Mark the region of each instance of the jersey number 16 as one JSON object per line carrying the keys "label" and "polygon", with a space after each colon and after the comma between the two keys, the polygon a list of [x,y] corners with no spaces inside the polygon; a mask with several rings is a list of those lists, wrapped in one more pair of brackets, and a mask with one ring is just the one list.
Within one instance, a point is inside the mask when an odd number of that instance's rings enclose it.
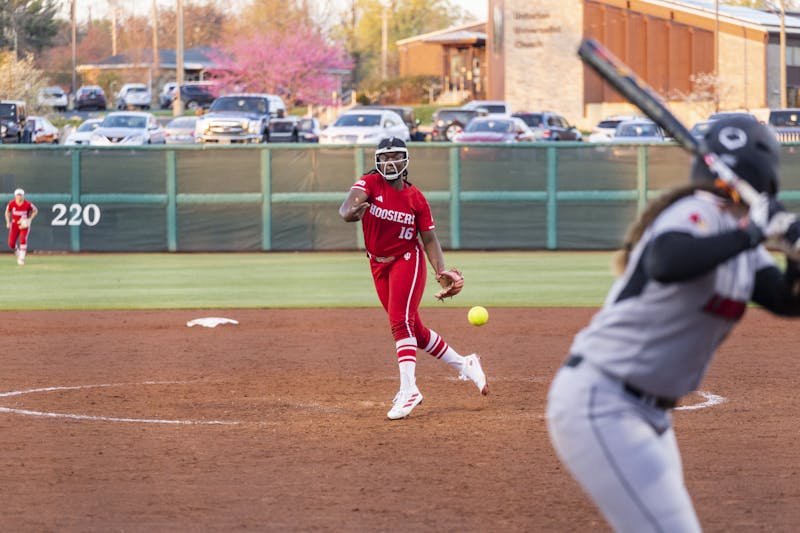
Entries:
{"label": "jersey number 16", "polygon": [[400,239],[411,240],[415,237],[415,228],[413,227],[403,227],[401,229],[399,237]]}

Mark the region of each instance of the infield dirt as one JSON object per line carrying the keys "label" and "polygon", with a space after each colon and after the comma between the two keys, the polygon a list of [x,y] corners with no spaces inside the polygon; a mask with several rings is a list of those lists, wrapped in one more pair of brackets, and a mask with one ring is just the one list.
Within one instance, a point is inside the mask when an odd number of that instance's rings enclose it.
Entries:
{"label": "infield dirt", "polygon": [[[489,309],[493,319],[480,329],[467,324],[465,308],[422,308],[423,320],[462,353],[480,352],[490,382],[490,396],[482,397],[472,383],[458,381],[453,370],[420,351],[418,358],[418,384],[426,399],[408,419],[392,422],[384,418],[399,384],[393,343],[382,309],[114,311],[98,312],[1,312],[6,347],[0,361],[0,499],[1,531],[525,531],[608,531],[607,526],[557,460],[549,444],[543,415],[547,388],[574,335],[590,319],[593,309]],[[800,327],[751,309],[717,356],[701,389],[725,397],[724,404],[673,413],[688,484],[705,532],[795,532],[800,518],[800,449],[797,445]],[[187,328],[186,321],[209,316],[233,318],[239,325]],[[697,394],[684,398],[685,405],[704,401]]]}

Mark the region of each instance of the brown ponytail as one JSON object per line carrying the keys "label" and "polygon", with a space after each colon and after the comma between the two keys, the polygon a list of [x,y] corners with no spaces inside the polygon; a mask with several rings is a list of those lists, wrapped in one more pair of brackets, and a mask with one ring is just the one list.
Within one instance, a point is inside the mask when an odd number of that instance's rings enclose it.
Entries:
{"label": "brown ponytail", "polygon": [[704,190],[725,198],[730,198],[728,194],[712,185],[700,184],[691,184],[675,188],[664,193],[650,202],[638,217],[628,228],[621,247],[615,254],[613,260],[613,269],[616,276],[622,275],[626,268],[632,251],[638,243],[646,229],[651,225],[658,215],[671,205],[683,198],[691,195],[700,190]]}

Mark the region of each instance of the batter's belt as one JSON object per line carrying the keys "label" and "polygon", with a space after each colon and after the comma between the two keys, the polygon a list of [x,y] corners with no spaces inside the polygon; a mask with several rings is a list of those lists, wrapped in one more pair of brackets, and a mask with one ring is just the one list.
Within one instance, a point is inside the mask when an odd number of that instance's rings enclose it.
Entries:
{"label": "batter's belt", "polygon": [[[664,410],[674,408],[677,404],[677,400],[673,398],[663,397],[658,396],[647,393],[625,381],[618,380],[621,384],[624,391],[646,405],[653,406]],[[572,368],[578,367],[584,361],[584,357],[580,355],[570,355],[564,365]]]}

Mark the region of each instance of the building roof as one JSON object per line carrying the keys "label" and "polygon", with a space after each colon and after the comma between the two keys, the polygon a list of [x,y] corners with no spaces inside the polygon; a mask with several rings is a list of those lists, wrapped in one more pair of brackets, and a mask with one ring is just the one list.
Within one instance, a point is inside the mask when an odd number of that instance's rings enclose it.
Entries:
{"label": "building roof", "polygon": [[[648,3],[673,8],[678,8],[683,11],[707,18],[715,19],[717,15],[717,6],[720,20],[726,22],[742,25],[756,26],[770,33],[775,33],[780,31],[781,22],[780,11],[763,10],[739,6],[726,5],[714,0],[644,0]],[[800,17],[786,11],[784,18],[784,25],[786,33],[800,34]]]}
{"label": "building roof", "polygon": [[454,32],[433,36],[423,39],[423,42],[437,43],[441,44],[456,43],[478,43],[485,42],[486,38],[486,32],[481,31],[459,30]]}
{"label": "building roof", "polygon": [[397,46],[415,43],[434,43],[438,44],[459,43],[483,43],[486,39],[486,21],[482,21],[435,31],[396,41]]}
{"label": "building roof", "polygon": [[[77,71],[94,70],[106,70],[132,68],[149,68],[153,67],[152,54],[152,49],[141,49],[131,52],[114,55],[92,64],[81,64],[77,66]],[[184,50],[184,56],[183,61],[185,70],[206,70],[220,67],[216,60],[220,53],[212,47],[202,46]],[[177,65],[177,52],[173,49],[159,49],[159,68],[168,69],[175,69]]]}

